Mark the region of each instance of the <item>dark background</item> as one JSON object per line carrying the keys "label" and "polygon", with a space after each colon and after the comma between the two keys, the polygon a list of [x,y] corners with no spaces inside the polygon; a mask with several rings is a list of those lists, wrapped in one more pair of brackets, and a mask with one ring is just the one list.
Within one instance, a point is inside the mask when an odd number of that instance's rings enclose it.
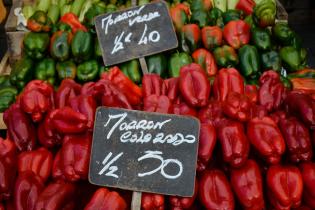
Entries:
{"label": "dark background", "polygon": [[[289,23],[294,30],[302,37],[304,46],[309,50],[309,64],[311,67],[315,67],[315,0],[280,0],[286,9],[289,15]],[[5,35],[4,28],[4,22],[0,26],[0,59],[3,56],[7,48]],[[4,3],[7,7],[8,13],[11,1],[9,0],[4,0]]]}

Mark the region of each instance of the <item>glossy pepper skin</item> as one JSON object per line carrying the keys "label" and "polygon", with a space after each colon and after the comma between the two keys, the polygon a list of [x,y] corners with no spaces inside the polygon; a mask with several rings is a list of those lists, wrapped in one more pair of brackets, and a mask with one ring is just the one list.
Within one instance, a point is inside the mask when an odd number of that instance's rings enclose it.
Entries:
{"label": "glossy pepper skin", "polygon": [[276,23],[273,28],[273,34],[276,39],[283,45],[290,45],[290,42],[293,36],[293,32],[294,33],[290,27],[289,27],[287,23]]}
{"label": "glossy pepper skin", "polygon": [[169,11],[171,17],[174,25],[177,32],[180,32],[183,26],[187,23],[188,23],[189,18],[190,14],[190,11],[189,6],[188,6],[184,4],[180,3],[181,4],[176,4],[176,5],[171,7]]}
{"label": "glossy pepper skin", "polygon": [[12,70],[10,74],[10,80],[11,84],[15,86],[20,90],[22,90],[27,83],[32,79],[32,73],[33,61],[29,58],[25,57],[13,64]]}
{"label": "glossy pepper skin", "polygon": [[210,159],[211,159],[214,148],[217,140],[216,139],[216,132],[215,128],[211,123],[207,122],[205,123],[201,123],[200,128],[199,140],[198,153],[197,167],[197,171],[204,171],[206,168]]}
{"label": "glossy pepper skin", "polygon": [[95,60],[91,60],[83,62],[79,65],[78,65],[77,69],[77,73],[76,78],[77,76],[78,81],[83,82],[87,82],[95,80],[98,77],[99,73],[99,66],[97,61]]}
{"label": "glossy pepper skin", "polygon": [[148,68],[148,72],[151,73],[157,74],[163,78],[166,78],[168,74],[168,62],[166,56],[163,54],[157,54],[155,55],[151,55],[153,56],[146,57],[146,60]]}
{"label": "glossy pepper skin", "polygon": [[6,200],[10,198],[11,194],[13,193],[12,191],[14,187],[15,179],[17,168],[16,162],[17,158],[16,146],[15,145],[12,141],[7,139],[3,140],[4,139],[0,138],[0,168],[3,170],[0,170],[0,201]]}
{"label": "glossy pepper skin", "polygon": [[27,20],[27,28],[33,32],[48,32],[50,31],[52,26],[52,22],[50,18],[49,18],[45,12],[38,10]]}
{"label": "glossy pepper skin", "polygon": [[245,87],[244,91],[244,95],[248,97],[247,98],[251,101],[249,102],[256,103],[258,99],[258,89],[256,85],[254,85],[246,84]]}
{"label": "glossy pepper skin", "polygon": [[24,50],[25,54],[31,58],[36,59],[42,59],[44,56],[46,52],[47,47],[48,49],[50,39],[48,34],[46,33],[41,33],[29,32],[25,37],[23,41]]}
{"label": "glossy pepper skin", "polygon": [[212,209],[233,210],[235,207],[233,194],[229,183],[226,177],[222,171],[216,170],[206,170],[202,175],[200,180],[199,181],[199,196],[200,200],[204,207],[208,209]]}
{"label": "glossy pepper skin", "polygon": [[200,27],[204,27],[208,25],[209,25],[209,13],[207,11],[201,10],[197,10],[199,11],[194,12],[193,11],[190,19],[190,23],[192,23],[196,24]]}
{"label": "glossy pepper skin", "polygon": [[251,30],[252,35],[251,40],[252,40],[254,45],[260,50],[266,51],[271,49],[271,37],[269,31],[266,29],[258,28],[258,27]]}
{"label": "glossy pepper skin", "polygon": [[99,188],[94,194],[87,205],[85,206],[84,210],[123,210],[127,209],[127,205],[125,201],[117,192],[113,191],[112,192],[105,188]]}
{"label": "glossy pepper skin", "polygon": [[266,0],[262,1],[254,7],[254,10],[253,17],[256,23],[261,27],[265,28],[265,27],[274,25],[276,17],[276,5],[274,1],[270,0]]}
{"label": "glossy pepper skin", "polygon": [[44,188],[44,183],[42,179],[36,174],[32,171],[26,171],[21,173],[20,173],[17,179],[15,184],[14,195],[14,205],[16,210],[30,210],[34,208],[36,204],[36,202],[40,194]]}
{"label": "glossy pepper skin", "polygon": [[223,18],[224,23],[226,24],[231,21],[235,20],[239,20],[242,19],[243,13],[243,12],[239,10],[229,9],[228,10],[224,12],[222,16]]}
{"label": "glossy pepper skin", "polygon": [[166,86],[162,78],[157,74],[145,74],[142,79],[142,86],[143,96],[146,97],[152,95],[158,95],[158,96],[167,94],[166,93]]}
{"label": "glossy pepper skin", "polygon": [[244,81],[242,77],[238,71],[236,69],[232,68],[225,68],[219,70],[217,75],[214,81],[213,88],[214,98],[217,100],[221,101],[225,101],[229,92],[234,92],[242,94],[244,94]]}
{"label": "glossy pepper skin", "polygon": [[203,69],[206,73],[208,77],[215,76],[218,70],[217,67],[214,57],[211,53],[205,49],[201,48],[193,52],[192,57],[197,64],[201,65]]}
{"label": "glossy pepper skin", "polygon": [[279,126],[284,137],[287,146],[291,161],[297,163],[301,161],[310,161],[312,158],[313,153],[312,148],[311,140],[310,138],[309,131],[298,119],[294,117],[289,117],[291,118],[281,119],[280,120]]}
{"label": "glossy pepper skin", "polygon": [[258,98],[259,104],[265,107],[267,111],[270,111],[278,109],[282,103],[284,99],[285,90],[284,86],[280,80],[280,75],[275,72],[271,70],[263,73],[259,80],[260,88],[259,87]]}
{"label": "glossy pepper skin", "polygon": [[166,88],[166,94],[171,101],[175,101],[178,97],[179,93],[179,77],[173,77],[175,78],[171,78],[164,80],[164,81]]}
{"label": "glossy pepper skin", "polygon": [[300,170],[302,175],[303,181],[303,199],[304,201],[307,205],[308,206],[313,209],[315,208],[315,191],[314,187],[315,181],[315,164],[311,162],[305,162],[300,164]]}
{"label": "glossy pepper skin", "polygon": [[57,74],[58,72],[58,77],[60,80],[69,79],[75,79],[77,74],[77,68],[75,64],[72,60],[67,60],[69,61],[58,62],[56,66]]}
{"label": "glossy pepper skin", "polygon": [[135,83],[139,84],[141,81],[142,76],[140,66],[139,60],[135,59],[124,63],[119,66],[121,67],[119,67],[124,74],[131,80]]}
{"label": "glossy pepper skin", "polygon": [[223,45],[222,47],[217,47],[213,52],[217,65],[222,67],[226,67],[235,66],[239,63],[239,59],[238,56],[233,48],[227,45]]}
{"label": "glossy pepper skin", "polygon": [[196,24],[188,24],[184,26],[183,27],[181,31],[180,40],[181,43],[180,46],[183,51],[190,54],[191,53],[198,49],[200,42],[201,36],[201,32],[199,26]]}
{"label": "glossy pepper skin", "polygon": [[253,12],[254,6],[256,5],[255,1],[251,0],[240,0],[236,5],[236,9],[241,10],[247,15],[251,15]]}
{"label": "glossy pepper skin", "polygon": [[18,93],[18,92],[17,88],[13,87],[2,87],[4,88],[0,88],[0,112],[4,112],[11,104],[15,102],[16,97]]}
{"label": "glossy pepper skin", "polygon": [[170,77],[178,77],[180,72],[181,67],[182,67],[189,64],[193,62],[192,59],[189,54],[188,54],[184,52],[178,53],[179,52],[172,54],[169,61],[169,67],[168,65],[169,73]]}
{"label": "glossy pepper skin", "polygon": [[153,112],[163,113],[167,114],[168,113],[172,113],[173,109],[172,103],[168,97],[164,95],[152,95],[145,97],[143,103],[143,109],[144,111]]}
{"label": "glossy pepper skin", "polygon": [[152,210],[150,209],[157,210],[163,210],[165,209],[164,202],[164,195],[154,194],[147,193],[143,193],[142,195],[141,202],[141,209],[144,210]]}
{"label": "glossy pepper skin", "polygon": [[246,96],[236,92],[229,92],[226,99],[223,104],[223,110],[224,114],[228,116],[229,118],[243,122],[245,122],[249,120],[250,118],[250,110],[251,104],[250,99]]}
{"label": "glossy pepper skin", "polygon": [[223,126],[219,126],[218,131],[218,138],[220,142],[222,149],[224,161],[228,163],[233,167],[240,167],[245,164],[246,161],[249,153],[249,143],[247,138],[245,134],[244,128],[242,124],[238,122],[234,121],[226,121]]}
{"label": "glossy pepper skin", "polygon": [[50,42],[50,55],[55,59],[59,61],[64,61],[68,59],[70,55],[70,47],[72,36],[72,35],[70,32],[66,31],[56,31],[52,36]]}
{"label": "glossy pepper skin", "polygon": [[267,177],[266,175],[269,200],[274,208],[279,209],[289,209],[298,207],[301,203],[302,194],[303,190],[303,181],[302,176],[298,168],[293,166],[286,166],[276,165],[270,167],[267,172]]}
{"label": "glossy pepper skin", "polygon": [[259,210],[264,209],[265,205],[263,193],[263,181],[259,166],[254,160],[247,160],[245,164],[240,168],[235,169],[235,168],[231,170],[231,185],[238,199],[242,205],[245,210],[254,209]]}
{"label": "glossy pepper skin", "polygon": [[260,59],[258,51],[256,47],[251,45],[245,45],[239,49],[240,68],[242,73],[245,77],[250,77],[255,78],[260,71]]}
{"label": "glossy pepper skin", "polygon": [[285,151],[285,142],[281,133],[277,125],[271,118],[267,117],[263,117],[261,118],[254,118],[250,120],[247,126],[247,136],[251,144],[266,161],[270,164],[279,164],[281,157]]}
{"label": "glossy pepper skin", "polygon": [[223,37],[223,33],[221,28],[217,26],[205,26],[207,27],[203,27],[201,31],[201,36],[203,45],[206,49],[211,50],[222,45]]}
{"label": "glossy pepper skin", "polygon": [[86,25],[90,27],[94,27],[95,26],[94,17],[98,16],[98,15],[106,13],[106,4],[103,2],[99,2],[97,3],[92,5],[85,14],[84,19],[85,26]]}
{"label": "glossy pepper skin", "polygon": [[93,50],[93,41],[91,33],[80,30],[78,30],[74,35],[72,39],[71,46],[71,51],[74,58],[77,62],[81,62],[89,59],[92,54]]}
{"label": "glossy pepper skin", "polygon": [[225,118],[223,114],[223,107],[222,102],[214,100],[211,100],[207,105],[207,106],[199,110],[198,115],[198,119],[199,119],[201,123],[209,123],[213,125],[216,129],[221,123],[221,122],[225,120]]}
{"label": "glossy pepper skin", "polygon": [[19,154],[18,159],[18,172],[21,173],[29,171],[32,171],[35,175],[39,177],[43,183],[49,178],[52,166],[53,160],[53,156],[51,152],[45,148],[42,147],[38,149],[31,151],[26,151]]}
{"label": "glossy pepper skin", "polygon": [[276,51],[268,51],[270,52],[265,52],[261,54],[261,58],[262,70],[269,70],[271,69],[279,72],[281,70],[282,64],[280,56],[278,52]]}
{"label": "glossy pepper skin", "polygon": [[193,108],[187,105],[185,102],[181,101],[181,102],[174,104],[173,105],[173,114],[182,115],[197,117],[197,111]]}
{"label": "glossy pepper skin", "polygon": [[87,30],[87,29],[84,25],[83,26],[80,22],[78,18],[75,14],[71,13],[67,13],[65,14],[60,18],[60,22],[66,24],[70,26],[73,34],[74,34],[79,30],[86,32]]}
{"label": "glossy pepper skin", "polygon": [[53,59],[49,58],[45,58],[38,63],[35,68],[35,77],[36,79],[46,81],[52,85],[56,84],[55,83],[56,71],[55,65],[55,61]]}
{"label": "glossy pepper skin", "polygon": [[118,67],[112,67],[107,73],[103,73],[102,76],[103,79],[106,79],[113,83],[122,93],[124,93],[131,105],[137,105],[141,102],[142,92],[141,88],[134,83],[126,76],[122,73]]}
{"label": "glossy pepper skin", "polygon": [[79,95],[81,91],[81,85],[77,84],[74,80],[70,79],[64,79],[61,83],[58,89],[55,94],[55,102],[56,108],[62,108],[68,105],[71,98],[73,98]]}
{"label": "glossy pepper skin", "polygon": [[74,210],[75,208],[75,185],[61,181],[56,181],[46,186],[39,196],[36,202],[35,208],[32,210],[44,210],[42,209],[49,210]]}
{"label": "glossy pepper skin", "polygon": [[33,122],[38,122],[42,120],[45,113],[54,108],[54,90],[52,86],[48,83],[40,80],[32,80],[32,81],[28,83],[23,92],[20,96],[20,105],[23,111],[31,116]]}
{"label": "glossy pepper skin", "polygon": [[[207,104],[210,93],[210,83],[207,78],[206,74],[202,69],[200,65],[196,64],[192,64],[188,65],[181,68],[180,72],[180,76],[179,85],[180,91],[185,100],[190,106],[197,107],[201,107],[206,105]],[[193,82],[198,80],[198,83]]]}
{"label": "glossy pepper skin", "polygon": [[238,49],[242,46],[248,44],[250,40],[250,27],[247,23],[242,20],[233,20],[226,24],[223,30],[223,34],[224,38],[230,46],[234,48],[234,49]]}
{"label": "glossy pepper skin", "polygon": [[287,47],[283,47],[280,51],[280,56],[283,62],[284,67],[290,72],[293,72],[304,68],[303,64],[303,60],[300,53],[300,50],[297,49],[291,46],[285,46]]}
{"label": "glossy pepper skin", "polygon": [[191,209],[196,198],[198,194],[198,183],[196,179],[194,189],[194,193],[192,197],[188,197],[170,196],[169,198],[169,202],[171,205],[171,210],[180,210]]}
{"label": "glossy pepper skin", "polygon": [[221,28],[225,27],[224,26],[223,18],[223,14],[222,10],[218,9],[220,8],[215,7],[211,9],[209,13],[209,20],[210,18],[209,22],[210,26],[217,26]]}
{"label": "glossy pepper skin", "polygon": [[36,142],[36,131],[34,126],[27,114],[21,109],[20,105],[15,103],[15,104],[11,105],[4,113],[3,118],[6,125],[7,125],[8,133],[9,138],[14,142],[18,149],[18,150],[22,151],[29,150],[33,150],[35,146]]}

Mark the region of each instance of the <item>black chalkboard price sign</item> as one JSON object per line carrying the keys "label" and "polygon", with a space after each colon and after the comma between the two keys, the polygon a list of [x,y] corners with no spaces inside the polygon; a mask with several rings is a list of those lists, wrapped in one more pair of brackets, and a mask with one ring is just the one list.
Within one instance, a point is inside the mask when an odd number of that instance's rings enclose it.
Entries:
{"label": "black chalkboard price sign", "polygon": [[154,54],[178,47],[178,42],[174,28],[165,3],[161,1],[161,2],[152,3],[126,10],[98,16],[95,19],[96,32],[100,43],[104,62],[105,65],[108,66],[124,62],[130,60]]}
{"label": "black chalkboard price sign", "polygon": [[89,180],[92,184],[136,191],[150,192],[169,195],[189,196],[193,196],[196,169],[197,155],[199,136],[199,121],[195,118],[173,115],[168,115],[113,108],[99,107],[96,113],[96,118],[93,137],[92,151],[90,163]]}

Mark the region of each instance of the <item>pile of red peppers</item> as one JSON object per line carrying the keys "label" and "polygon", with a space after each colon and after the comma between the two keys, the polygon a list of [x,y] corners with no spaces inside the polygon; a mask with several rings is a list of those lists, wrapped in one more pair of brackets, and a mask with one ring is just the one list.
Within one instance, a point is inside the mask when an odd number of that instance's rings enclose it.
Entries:
{"label": "pile of red peppers", "polygon": [[15,210],[117,210],[130,209],[131,199],[131,192],[122,190],[104,188],[91,185],[87,180],[95,111],[98,106],[114,107],[196,117],[200,120],[200,132],[194,196],[190,198],[143,193],[141,206],[144,210],[222,209],[230,210],[237,209],[301,209],[315,209],[315,167],[312,144],[315,144],[315,100],[307,94],[286,89],[275,71],[264,71],[259,80],[259,87],[252,85],[245,85],[244,80],[240,73],[234,68],[223,68],[218,71],[214,81],[209,81],[206,73],[200,65],[194,63],[181,67],[179,77],[164,79],[155,74],[144,75],[141,88],[135,84],[116,67],[111,68],[108,72],[103,73],[100,80],[81,85],[70,79],[65,79],[56,91],[49,83],[37,80],[29,82],[14,104],[4,112],[4,120],[8,128],[6,139],[0,139],[0,209]]}

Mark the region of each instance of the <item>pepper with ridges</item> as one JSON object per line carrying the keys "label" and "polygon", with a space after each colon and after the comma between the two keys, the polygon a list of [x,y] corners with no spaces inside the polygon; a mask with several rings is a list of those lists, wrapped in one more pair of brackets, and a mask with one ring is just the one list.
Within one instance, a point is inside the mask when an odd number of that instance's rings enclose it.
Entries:
{"label": "pepper with ridges", "polygon": [[188,64],[192,63],[192,59],[190,55],[184,52],[178,53],[179,52],[172,54],[169,61],[169,65],[168,70],[169,68],[169,73],[170,77],[178,77],[180,72],[181,67],[182,67]]}
{"label": "pepper with ridges", "polygon": [[33,61],[29,58],[25,57],[13,64],[12,70],[10,76],[10,80],[11,84],[15,86],[20,90],[31,80],[33,76],[32,73]]}
{"label": "pepper with ridges", "polygon": [[23,42],[24,46],[24,51],[26,55],[34,59],[42,59],[44,56],[46,52],[47,47],[48,49],[50,39],[48,34],[46,33],[37,33],[31,32],[25,35]]}
{"label": "pepper with ridges", "polygon": [[35,68],[35,78],[41,80],[46,81],[52,85],[56,84],[55,83],[56,70],[55,66],[55,62],[53,59],[49,58],[45,58],[38,63]]}
{"label": "pepper with ridges", "polygon": [[250,45],[246,45],[242,47],[239,50],[240,68],[243,76],[248,77],[257,77],[257,75],[260,71],[260,60],[257,48],[254,46]]}
{"label": "pepper with ridges", "polygon": [[98,77],[99,73],[99,66],[97,61],[95,60],[91,60],[83,62],[79,65],[78,65],[77,69],[77,73],[76,78],[77,76],[78,81],[83,82],[87,82],[95,80]]}

